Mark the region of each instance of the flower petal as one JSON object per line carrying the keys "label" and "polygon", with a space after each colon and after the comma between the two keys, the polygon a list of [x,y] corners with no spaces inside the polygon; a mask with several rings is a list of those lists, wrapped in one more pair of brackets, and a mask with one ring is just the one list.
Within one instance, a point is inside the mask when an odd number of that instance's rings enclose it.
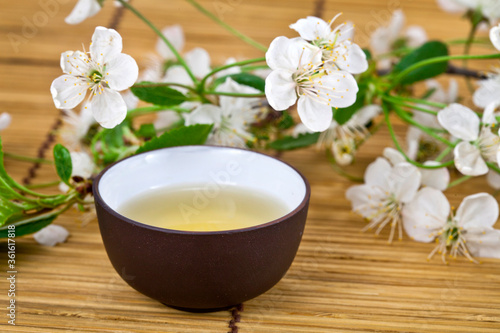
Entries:
{"label": "flower petal", "polygon": [[6,112],[3,112],[0,116],[0,131],[5,129],[10,125],[11,121],[12,118],[10,114]]}
{"label": "flower petal", "polygon": [[437,117],[440,124],[452,135],[460,139],[468,141],[473,141],[477,139],[479,134],[479,126],[480,120],[477,114],[470,109],[460,104],[454,103],[445,108],[439,112]]}
{"label": "flower petal", "polygon": [[498,190],[500,189],[500,174],[493,170],[490,170],[487,175],[486,179],[489,186],[491,186],[493,189]]}
{"label": "flower petal", "polygon": [[93,95],[90,105],[89,105],[96,120],[103,128],[113,128],[119,124],[125,119],[127,112],[127,106],[120,93],[109,88],[104,88],[101,94]]}
{"label": "flower petal", "polygon": [[390,192],[393,193],[400,202],[406,203],[412,200],[421,184],[421,175],[419,171],[416,167],[409,163],[405,162],[397,164],[393,167],[389,176],[388,177]]}
{"label": "flower petal", "polygon": [[498,204],[494,197],[486,193],[480,193],[468,196],[462,201],[456,213],[455,218],[459,226],[460,226],[467,230],[470,228],[491,228],[496,222],[499,215],[499,209]]}
{"label": "flower petal", "polygon": [[314,66],[321,64],[322,53],[320,49],[308,43],[301,38],[289,39],[283,36],[281,36],[276,38],[272,41],[268,50],[266,53],[266,61],[269,67],[274,70],[279,69],[283,69],[288,71],[295,72],[300,67],[309,65]]}
{"label": "flower petal", "polygon": [[132,86],[136,81],[138,77],[138,66],[135,60],[130,56],[126,54],[121,53],[109,61],[108,62],[106,67],[105,80],[109,87],[114,90],[121,91],[126,89]]}
{"label": "flower petal", "polygon": [[87,87],[85,80],[72,75],[62,75],[54,80],[51,85],[50,89],[55,106],[59,109],[71,109],[77,106],[85,98]]}
{"label": "flower petal", "polygon": [[[162,33],[178,52],[180,52],[183,50],[185,43],[185,39],[183,30],[180,25],[174,25],[166,27],[162,30]],[[175,56],[162,39],[158,39],[156,46],[157,53],[161,55],[163,59],[167,60],[171,59],[175,59]]]}
{"label": "flower petal", "polygon": [[385,191],[387,191],[389,187],[388,182],[388,178],[391,173],[392,167],[386,159],[378,157],[375,161],[368,165],[365,171],[364,178],[366,185],[376,186],[380,188]]}
{"label": "flower petal", "polygon": [[365,217],[372,216],[379,208],[378,203],[382,201],[385,197],[384,193],[380,189],[375,186],[371,185],[358,185],[352,186],[346,191],[346,198],[351,202],[353,211]]}
{"label": "flower petal", "polygon": [[271,107],[277,111],[286,110],[295,103],[297,99],[296,90],[296,84],[292,77],[292,73],[288,71],[284,70],[273,70],[268,76],[265,81],[265,91],[266,97]]}
{"label": "flower petal", "polygon": [[63,227],[58,225],[51,224],[46,227],[33,234],[33,236],[36,242],[42,245],[49,246],[55,246],[56,244],[65,242],[68,236],[69,236],[69,232]]}
{"label": "flower petal", "polygon": [[419,150],[420,143],[420,139],[423,133],[420,129],[414,126],[409,126],[407,132],[406,136],[407,148],[407,156],[412,159],[416,161]]}
{"label": "flower petal", "polygon": [[177,122],[182,119],[179,114],[175,111],[169,110],[165,110],[167,111],[158,112],[157,114],[157,118],[154,123],[154,126],[156,130],[164,130]]}
{"label": "flower petal", "polygon": [[202,104],[196,108],[190,113],[189,113],[184,116],[185,120],[185,125],[188,126],[196,124],[214,124],[214,127],[217,128],[219,127],[222,121],[222,112],[221,108],[215,105],[209,104]]}
{"label": "flower petal", "polygon": [[365,126],[371,121],[382,111],[382,108],[378,105],[373,104],[371,105],[367,105],[363,107],[353,115],[349,121],[346,123],[350,126],[359,127],[363,127]]}
{"label": "flower petal", "polygon": [[184,58],[188,66],[191,70],[196,78],[202,78],[207,75],[211,71],[210,64],[211,61],[209,53],[205,49],[197,47],[185,54]]}
{"label": "flower petal", "polygon": [[314,88],[317,89],[322,100],[327,102],[330,107],[344,108],[352,105],[356,100],[356,96],[359,89],[356,81],[350,73],[338,70],[336,71],[330,71],[327,75],[314,79]]}
{"label": "flower petal", "polygon": [[466,7],[459,3],[454,0],[437,0],[438,5],[442,8],[441,9],[447,12],[452,13],[462,13],[466,11]]}
{"label": "flower petal", "polygon": [[95,166],[94,162],[88,154],[84,152],[71,152],[70,154],[73,168],[72,169],[71,176],[79,176],[85,178],[89,178],[93,173]]}
{"label": "flower petal", "polygon": [[395,149],[394,148],[386,147],[383,152],[383,156],[394,166],[400,163],[406,162],[406,159],[402,153]]}
{"label": "flower petal", "polygon": [[454,148],[454,156],[455,166],[463,175],[476,176],[483,175],[488,172],[488,167],[483,159],[479,150],[468,142],[461,142]]}
{"label": "flower petal", "polygon": [[500,105],[500,102],[491,102],[485,109],[482,116],[482,120],[483,124],[487,124],[489,125],[493,124],[497,124],[497,122],[495,112]]}
{"label": "flower petal", "polygon": [[475,92],[473,96],[473,101],[476,106],[483,108],[487,107],[490,103],[495,102],[500,102],[500,96],[497,91],[500,91],[500,75],[497,75],[485,80],[479,81],[479,88]]}
{"label": "flower petal", "polygon": [[472,256],[479,257],[496,258],[500,258],[500,230],[495,229],[491,228],[469,228],[466,235],[467,247]]}
{"label": "flower petal", "polygon": [[94,0],[79,0],[75,6],[70,14],[64,19],[67,24],[76,24],[80,23],[86,19],[95,15],[100,11],[101,7],[98,1]]}
{"label": "flower petal", "polygon": [[349,41],[344,41],[342,45],[338,51],[333,55],[335,59],[335,63],[340,69],[348,72],[354,74],[359,74],[365,72],[368,68],[368,63],[364,52],[358,45],[353,43]]}
{"label": "flower petal", "polygon": [[[443,191],[448,187],[450,179],[450,175],[448,169],[444,167],[444,168],[433,169],[429,169],[421,168],[420,171],[422,176],[421,181],[422,185],[434,188]],[[431,166],[435,165],[439,165],[441,163],[434,161],[427,161],[423,164]]]}
{"label": "flower petal", "polygon": [[500,51],[500,25],[497,26],[490,29],[490,39],[495,48]]}
{"label": "flower petal", "polygon": [[121,53],[122,49],[122,38],[116,30],[98,26],[95,31],[92,37],[92,42],[90,46],[90,53],[93,60],[98,64],[102,65],[108,62]]}
{"label": "flower petal", "polygon": [[420,26],[414,25],[412,25],[407,28],[405,32],[405,36],[407,39],[407,45],[412,48],[416,48],[424,44],[428,39],[427,33],[426,33],[425,29]]}
{"label": "flower petal", "polygon": [[444,194],[440,191],[433,188],[423,188],[417,193],[412,201],[405,205],[402,212],[403,216],[403,226],[408,236],[414,240],[421,242],[432,242],[436,236],[438,231],[444,227],[450,213],[450,205]]}
{"label": "flower petal", "polygon": [[289,27],[294,30],[297,31],[302,38],[309,41],[313,41],[319,39],[323,39],[327,38],[331,31],[331,29],[328,23],[321,19],[313,16],[309,16],[305,19],[300,19],[295,23],[290,25]]}
{"label": "flower petal", "polygon": [[318,102],[314,99],[303,95],[299,98],[297,108],[299,116],[302,122],[307,127],[311,130],[317,132],[321,132],[329,128],[332,121],[333,115],[332,108],[324,104]]}

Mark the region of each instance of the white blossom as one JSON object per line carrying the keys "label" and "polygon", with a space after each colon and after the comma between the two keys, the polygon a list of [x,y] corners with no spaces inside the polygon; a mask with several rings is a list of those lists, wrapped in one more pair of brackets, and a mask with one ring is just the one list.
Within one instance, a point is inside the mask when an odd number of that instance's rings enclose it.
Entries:
{"label": "white blossom", "polygon": [[486,79],[482,80],[478,82],[479,88],[475,92],[473,96],[473,101],[476,106],[483,108],[487,107],[490,104],[496,102],[500,102],[500,94],[497,93],[500,91],[500,68],[496,68],[496,72],[488,74]]}
{"label": "white blossom", "polygon": [[354,31],[354,26],[350,23],[343,23],[332,29],[331,27],[340,14],[338,15],[328,22],[328,23],[317,17],[309,16],[305,19],[300,19],[295,23],[290,25],[290,28],[298,32],[303,39],[309,41],[322,50],[322,59],[326,65],[354,74],[362,73],[367,70],[368,66],[365,53],[358,45],[352,42]]}
{"label": "white blossom", "polygon": [[423,188],[417,194],[414,200],[403,208],[403,223],[405,231],[412,239],[422,242],[430,242],[436,239],[437,245],[430,255],[429,259],[438,251],[446,264],[446,254],[453,258],[462,255],[475,262],[472,256],[500,258],[500,231],[493,228],[498,218],[499,210],[497,201],[490,195],[486,193],[480,193],[466,197],[462,202],[455,213],[451,211],[449,202],[441,191],[430,188]]}
{"label": "white blossom", "polygon": [[92,38],[92,42],[88,53],[77,51],[67,51],[61,54],[61,66],[64,74],[53,81],[50,89],[56,107],[60,109],[72,109],[82,102],[89,91],[88,105],[98,123],[105,128],[113,128],[125,119],[127,112],[127,106],[119,92],[128,88],[134,84],[138,76],[138,67],[134,59],[130,56],[122,53],[122,38],[115,30],[102,27],[97,27]]}
{"label": "white blossom", "polygon": [[486,174],[489,170],[486,162],[492,162],[497,164],[497,156],[500,145],[500,140],[498,136],[492,133],[491,127],[486,124],[480,125],[480,120],[477,114],[468,108],[459,104],[452,104],[438,113],[438,121],[448,132],[458,139],[463,140],[456,145],[454,152],[454,159],[456,168],[464,175],[477,176]]}
{"label": "white blossom", "polygon": [[494,47],[499,51],[500,51],[500,25],[494,27],[492,27],[490,31],[490,39]]}
{"label": "white blossom", "polygon": [[101,9],[101,3],[97,0],[79,0],[75,6],[70,14],[64,19],[67,24],[78,24],[86,19],[91,17],[97,14]]}
{"label": "white blossom", "polygon": [[10,125],[12,118],[10,114],[6,112],[2,112],[4,113],[0,114],[0,131],[4,130],[5,129]]}
{"label": "white blossom", "polygon": [[391,225],[391,230],[389,242],[392,242],[396,229],[398,229],[399,239],[402,239],[401,211],[405,205],[412,200],[420,186],[421,175],[417,168],[410,164],[405,162],[399,163],[393,167],[385,158],[376,158],[378,159],[367,167],[364,178],[366,184],[353,186],[348,189],[346,193],[346,198],[351,201],[353,211],[367,219],[369,223],[363,230],[365,230],[377,227],[376,234],[379,234],[386,225]]}
{"label": "white blossom", "polygon": [[69,148],[73,150],[81,148],[83,140],[87,134],[91,126],[96,123],[91,111],[86,105],[88,104],[84,103],[79,114],[72,110],[64,110],[64,114],[62,118],[65,126],[61,131],[61,138]]}
{"label": "white blossom", "polygon": [[360,142],[364,141],[370,134],[366,126],[381,112],[381,107],[378,105],[367,105],[358,110],[345,124],[339,125],[334,119],[328,129],[321,134],[318,140],[318,148],[326,147],[330,148],[337,164],[342,165],[348,165],[352,163],[354,159],[354,155]]}
{"label": "white blossom", "polygon": [[355,102],[358,89],[357,82],[351,74],[345,71],[337,70],[330,71],[323,67],[321,50],[299,38],[291,39],[281,36],[273,40],[266,54],[266,60],[269,67],[273,70],[266,79],[265,92],[268,102],[274,109],[279,111],[287,109],[298,101],[298,113],[301,120],[309,129],[317,132],[326,130],[331,124],[333,115],[332,107],[346,107],[351,105]]}
{"label": "white blossom", "polygon": [[[448,170],[445,166],[441,168],[435,168],[431,169],[425,168],[418,168],[421,175],[421,185],[431,187],[443,191],[448,187],[450,179],[450,175]],[[383,156],[394,166],[400,163],[404,163],[406,160],[403,154],[395,149],[388,147],[383,150]],[[441,163],[434,161],[427,161],[423,162],[424,166],[435,166]]]}
{"label": "white blossom", "polygon": [[[259,107],[261,101],[257,98],[248,98],[224,96],[220,96],[219,102],[219,106],[211,104],[202,104],[195,108],[192,112],[185,115],[185,126],[196,124],[214,124],[213,130],[206,143],[223,146],[229,146],[245,148],[247,141],[254,141],[253,135],[248,131],[250,125],[258,120],[261,111]],[[217,87],[217,91],[233,93],[255,94],[259,91],[249,86],[240,85],[228,77],[225,82]]]}
{"label": "white blossom", "polygon": [[486,18],[492,23],[500,19],[500,3],[496,0],[436,0],[442,9],[448,12],[453,13],[462,13],[468,11],[478,11]]}
{"label": "white blossom", "polygon": [[69,232],[63,227],[58,225],[51,224],[46,227],[33,234],[35,241],[40,244],[46,246],[55,246],[56,244],[65,242],[68,236],[69,236]]}
{"label": "white blossom", "polygon": [[[399,39],[403,39],[409,47],[418,47],[425,43],[428,39],[426,32],[421,26],[409,26],[404,31],[405,21],[405,16],[402,10],[399,9],[394,11],[391,20],[387,26],[382,26],[376,29],[371,36],[370,45],[374,55],[381,55],[386,54],[393,50],[395,44]],[[390,68],[393,59],[389,57],[378,60],[378,67],[381,69],[386,69]]]}

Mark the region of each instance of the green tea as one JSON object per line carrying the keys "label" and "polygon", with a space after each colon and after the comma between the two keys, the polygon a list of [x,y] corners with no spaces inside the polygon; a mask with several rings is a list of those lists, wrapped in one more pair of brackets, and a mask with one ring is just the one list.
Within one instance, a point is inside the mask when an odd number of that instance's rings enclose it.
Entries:
{"label": "green tea", "polygon": [[284,216],[289,210],[283,201],[266,193],[243,187],[226,185],[222,186],[214,184],[204,184],[200,185],[185,185],[181,187],[165,187],[152,190],[133,198],[119,207],[118,212],[126,217],[145,224],[162,228],[186,231],[215,231],[230,230],[250,227],[262,224]]}

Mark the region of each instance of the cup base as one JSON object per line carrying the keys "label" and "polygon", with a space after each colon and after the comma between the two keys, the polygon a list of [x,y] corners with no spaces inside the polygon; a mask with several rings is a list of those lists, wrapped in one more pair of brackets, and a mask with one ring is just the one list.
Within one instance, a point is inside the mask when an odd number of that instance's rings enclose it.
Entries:
{"label": "cup base", "polygon": [[186,312],[197,313],[206,313],[222,311],[227,311],[237,306],[237,304],[235,305],[228,306],[217,308],[211,308],[207,309],[201,308],[189,308],[174,306],[165,303],[161,303],[164,305],[171,308],[182,311]]}

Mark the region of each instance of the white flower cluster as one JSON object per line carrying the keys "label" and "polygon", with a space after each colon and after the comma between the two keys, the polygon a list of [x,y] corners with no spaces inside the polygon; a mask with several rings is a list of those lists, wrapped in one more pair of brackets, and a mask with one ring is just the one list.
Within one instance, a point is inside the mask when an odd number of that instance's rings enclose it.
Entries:
{"label": "white flower cluster", "polygon": [[332,29],[332,24],[338,16],[327,23],[318,17],[309,17],[299,20],[290,26],[300,34],[300,38],[291,39],[281,36],[273,40],[266,54],[266,61],[272,71],[266,79],[265,91],[268,102],[274,109],[279,111],[288,109],[298,101],[297,109],[300,119],[306,127],[315,132],[320,132],[329,128],[333,117],[332,107],[338,108],[348,107],[355,102],[358,89],[357,83],[352,74],[363,73],[368,67],[366,56],[362,49],[352,41],[354,26],[348,23],[343,23]]}
{"label": "white flower cluster", "polygon": [[[397,151],[391,148],[387,148],[384,152],[385,158],[379,158],[367,167],[365,174],[365,184],[351,187],[346,193],[347,200],[351,200],[353,211],[362,216],[369,222],[364,230],[375,228],[378,235],[386,225],[392,226],[389,241],[391,243],[397,230],[401,240],[403,235],[403,229],[410,238],[422,242],[430,242],[434,240],[439,244],[429,257],[438,251],[442,254],[444,262],[447,253],[454,258],[458,255],[463,255],[474,261],[473,256],[500,258],[500,231],[493,228],[498,218],[498,204],[492,196],[486,193],[481,193],[466,197],[456,212],[451,212],[450,205],[442,192],[447,187],[449,180],[449,174],[447,168],[429,169],[420,169],[405,161],[404,157]],[[431,161],[428,165],[436,163]]]}

